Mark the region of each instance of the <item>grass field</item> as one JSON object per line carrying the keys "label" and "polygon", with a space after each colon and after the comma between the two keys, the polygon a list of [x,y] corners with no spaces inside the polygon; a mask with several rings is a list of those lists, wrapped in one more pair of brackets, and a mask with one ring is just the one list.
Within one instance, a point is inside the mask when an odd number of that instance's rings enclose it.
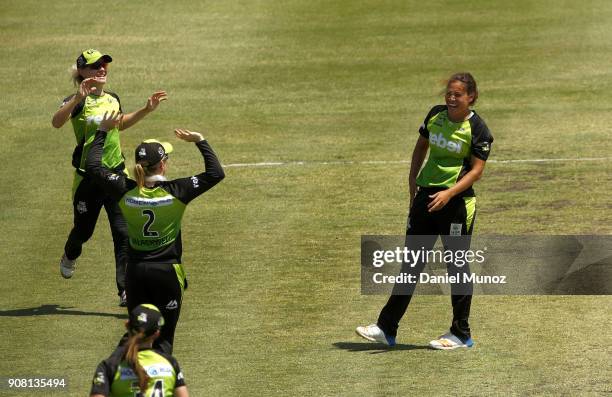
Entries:
{"label": "grass field", "polygon": [[[440,81],[455,71],[469,70],[476,76],[482,91],[477,108],[495,136],[491,160],[477,187],[479,210],[475,234],[612,234],[612,168],[608,94],[612,91],[612,3],[605,1],[428,1],[108,1],[103,3],[2,0],[0,7],[0,117],[3,121],[0,223],[3,232],[0,298],[1,376],[66,376],[70,389],[53,395],[86,396],[96,363],[109,354],[121,334],[124,311],[115,305],[112,245],[105,214],[100,218],[95,236],[85,247],[73,280],[62,280],[56,267],[72,220],[70,197],[73,134],[68,126],[55,131],[49,123],[62,98],[73,92],[67,69],[82,49],[95,47],[114,56],[107,88],[120,94],[125,111],[136,110],[155,89],[166,89],[171,97],[158,111],[124,134],[121,141],[130,167],[133,149],[144,137],[169,138],[174,127],[202,130],[225,164],[288,161],[289,165],[227,168],[223,183],[189,206],[184,223],[184,261],[190,282],[177,331],[175,353],[184,370],[192,396],[259,395],[602,395],[612,393],[610,296],[475,296],[471,320],[477,346],[469,351],[439,352],[425,349],[428,341],[446,330],[450,319],[450,298],[423,295],[415,298],[401,326],[396,349],[388,350],[355,337],[354,327],[374,321],[386,297],[360,296],[359,243],[361,234],[402,234],[406,224],[408,163],[418,127],[430,107],[442,101]],[[201,168],[196,149],[176,142],[170,177],[185,176]],[[506,163],[510,159],[588,159],[600,160]],[[0,395],[26,396],[30,392],[1,390]],[[375,164],[355,164],[361,161],[389,161]]]}

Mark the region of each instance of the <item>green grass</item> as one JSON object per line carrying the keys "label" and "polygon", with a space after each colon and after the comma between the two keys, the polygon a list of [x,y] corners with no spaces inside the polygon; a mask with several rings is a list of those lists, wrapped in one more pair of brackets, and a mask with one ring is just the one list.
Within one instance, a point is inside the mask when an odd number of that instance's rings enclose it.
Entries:
{"label": "green grass", "polygon": [[[481,95],[476,107],[496,137],[491,159],[608,157],[599,161],[538,163],[490,163],[477,187],[479,206],[475,234],[612,234],[612,202],[609,197],[612,145],[608,120],[608,94],[612,89],[612,5],[605,1],[490,1],[444,2],[386,1],[121,2],[113,0],[103,3],[3,1],[0,17],[0,119],[4,120],[0,210],[3,287],[0,293],[2,353],[0,376],[63,375],[69,379],[69,396],[86,395],[96,363],[110,353],[122,331],[121,310],[115,306],[112,248],[106,217],[102,215],[93,239],[86,246],[75,277],[67,282],[58,275],[57,263],[72,220],[70,201],[72,134],[69,127],[53,130],[49,121],[62,98],[73,92],[67,70],[82,48],[96,47],[113,55],[108,88],[120,94],[125,111],[135,110],[155,89],[167,89],[171,99],[121,138],[130,166],[133,147],[145,137],[168,138],[175,126],[202,130],[224,162],[305,161],[304,165],[252,168],[228,168],[223,183],[190,205],[184,223],[184,261],[190,281],[177,331],[175,354],[185,371],[192,395],[601,395],[612,391],[610,314],[609,296],[475,297],[471,314],[476,349],[448,354],[421,349],[449,325],[449,297],[416,296],[400,328],[399,349],[387,350],[363,342],[352,333],[355,326],[373,321],[386,298],[359,295],[359,243],[361,234],[401,234],[405,228],[408,164],[320,164],[326,161],[409,160],[419,124],[431,106],[440,102],[441,80],[456,71],[470,70],[480,83]],[[184,176],[201,168],[197,153],[190,145],[176,143],[170,176]],[[78,313],[7,316],[7,311],[37,308],[43,305],[60,305]]]}

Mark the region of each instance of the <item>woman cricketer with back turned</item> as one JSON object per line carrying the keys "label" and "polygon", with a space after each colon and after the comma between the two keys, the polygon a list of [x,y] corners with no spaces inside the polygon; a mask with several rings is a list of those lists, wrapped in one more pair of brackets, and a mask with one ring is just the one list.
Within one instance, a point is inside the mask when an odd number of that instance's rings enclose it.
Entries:
{"label": "woman cricketer with back turned", "polygon": [[188,391],[183,374],[176,359],[170,355],[158,350],[153,349],[153,343],[160,335],[160,331],[164,325],[164,319],[158,308],[150,304],[142,304],[130,311],[129,320],[125,323],[128,331],[128,339],[126,343],[115,350],[110,357],[100,363],[97,368],[92,383],[90,397],[188,397]]}
{"label": "woman cricketer with back turned", "polygon": [[[456,252],[468,250],[475,219],[476,200],[472,185],[481,178],[490,151],[493,138],[483,119],[472,108],[478,97],[477,84],[470,73],[457,73],[450,77],[446,86],[445,105],[437,105],[431,109],[419,131],[420,135],[413,152],[409,179],[410,191],[410,209],[406,234],[406,248],[431,250],[440,235],[445,249]],[[355,329],[357,334],[368,340],[394,346],[400,320],[406,311],[414,292],[415,284],[395,284],[392,295],[380,313],[377,323]],[[449,331],[429,343],[432,348],[446,350],[469,347],[473,345],[468,321],[472,296],[472,283],[451,283],[451,298],[453,310],[453,318]],[[459,275],[469,272],[469,265],[457,263],[447,263],[448,275]],[[410,267],[404,262],[402,270],[418,275],[426,264],[422,261]],[[422,170],[421,168],[429,149],[429,157]]]}
{"label": "woman cricketer with back turned", "polygon": [[152,303],[161,310],[166,323],[156,344],[166,352],[171,355],[176,325],[178,321],[186,279],[182,264],[181,222],[187,205],[194,199],[220,182],[225,177],[221,164],[210,146],[200,133],[179,129],[175,130],[176,136],[182,140],[195,143],[204,160],[205,171],[194,176],[167,181],[165,176],[168,166],[168,154],[172,152],[172,145],[152,140],[143,141],[135,150],[135,181],[104,166],[102,162],[103,148],[108,132],[113,130],[121,119],[119,114],[111,112],[103,117],[87,157],[86,171],[107,193],[118,204],[127,223],[129,239],[128,262],[126,275],[127,303],[129,311],[143,303]]}
{"label": "woman cricketer with back turned", "polygon": [[[126,305],[125,286],[125,269],[128,245],[126,225],[118,207],[91,179],[84,170],[86,157],[93,140],[95,133],[104,113],[113,111],[121,112],[121,105],[118,95],[104,89],[112,57],[93,49],[89,49],[80,54],[73,66],[73,82],[78,88],[76,93],[65,98],[60,108],[54,115],[52,121],[53,127],[60,128],[70,119],[77,143],[73,155],[72,164],[75,168],[72,193],[73,201],[74,225],[68,237],[60,263],[60,273],[65,278],[71,278],[75,270],[76,260],[81,254],[83,244],[89,240],[94,231],[101,208],[104,207],[108,215],[114,246],[117,288],[121,307]],[[104,165],[116,172],[122,172],[125,167],[120,146],[119,132],[132,126],[158,107],[159,103],[166,99],[166,92],[158,91],[151,96],[144,107],[134,112],[123,115],[120,123],[107,134],[102,159]]]}

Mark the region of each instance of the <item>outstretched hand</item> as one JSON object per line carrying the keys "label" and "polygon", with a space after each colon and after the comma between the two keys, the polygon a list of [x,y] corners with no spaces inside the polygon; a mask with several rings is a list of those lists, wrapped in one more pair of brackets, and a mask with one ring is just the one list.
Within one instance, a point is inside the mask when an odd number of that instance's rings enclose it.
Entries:
{"label": "outstretched hand", "polygon": [[152,96],[148,98],[146,106],[145,105],[146,110],[150,112],[155,110],[161,102],[167,100],[167,93],[164,91],[157,91],[151,95]]}
{"label": "outstretched hand", "polygon": [[201,133],[187,130],[183,129],[175,129],[175,134],[178,138],[187,142],[198,142],[204,140],[204,139]]}
{"label": "outstretched hand", "polygon": [[98,129],[102,131],[108,131],[117,127],[121,121],[122,115],[119,111],[114,111],[110,112],[105,112],[101,122]]}

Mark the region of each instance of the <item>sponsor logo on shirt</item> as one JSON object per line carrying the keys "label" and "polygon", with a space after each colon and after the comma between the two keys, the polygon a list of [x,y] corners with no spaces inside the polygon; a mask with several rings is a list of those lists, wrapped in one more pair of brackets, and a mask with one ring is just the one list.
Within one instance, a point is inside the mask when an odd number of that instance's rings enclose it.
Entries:
{"label": "sponsor logo on shirt", "polygon": [[158,365],[153,365],[146,367],[146,371],[149,376],[152,377],[168,376],[172,376],[172,367],[171,367],[167,365],[160,364],[156,364]]}
{"label": "sponsor logo on shirt", "polygon": [[[166,364],[153,364],[144,368],[148,376],[155,377],[172,376],[173,372],[173,368]],[[131,368],[122,366],[120,369],[120,380],[126,380],[137,379],[137,376]]]}
{"label": "sponsor logo on shirt", "polygon": [[94,115],[90,116],[87,116],[86,121],[87,125],[89,125],[93,124],[98,125],[101,123],[103,116],[101,115]]}
{"label": "sponsor logo on shirt", "polygon": [[124,380],[127,379],[133,379],[138,377],[136,375],[130,367],[121,367],[120,370],[120,379]]}
{"label": "sponsor logo on shirt", "polygon": [[429,141],[431,145],[434,145],[440,148],[445,149],[451,152],[461,153],[462,142],[458,142],[446,139],[442,133],[436,134],[430,134]]}
{"label": "sponsor logo on shirt", "polygon": [[177,309],[178,308],[178,304],[176,300],[172,300],[166,305],[166,309],[171,310]]}

